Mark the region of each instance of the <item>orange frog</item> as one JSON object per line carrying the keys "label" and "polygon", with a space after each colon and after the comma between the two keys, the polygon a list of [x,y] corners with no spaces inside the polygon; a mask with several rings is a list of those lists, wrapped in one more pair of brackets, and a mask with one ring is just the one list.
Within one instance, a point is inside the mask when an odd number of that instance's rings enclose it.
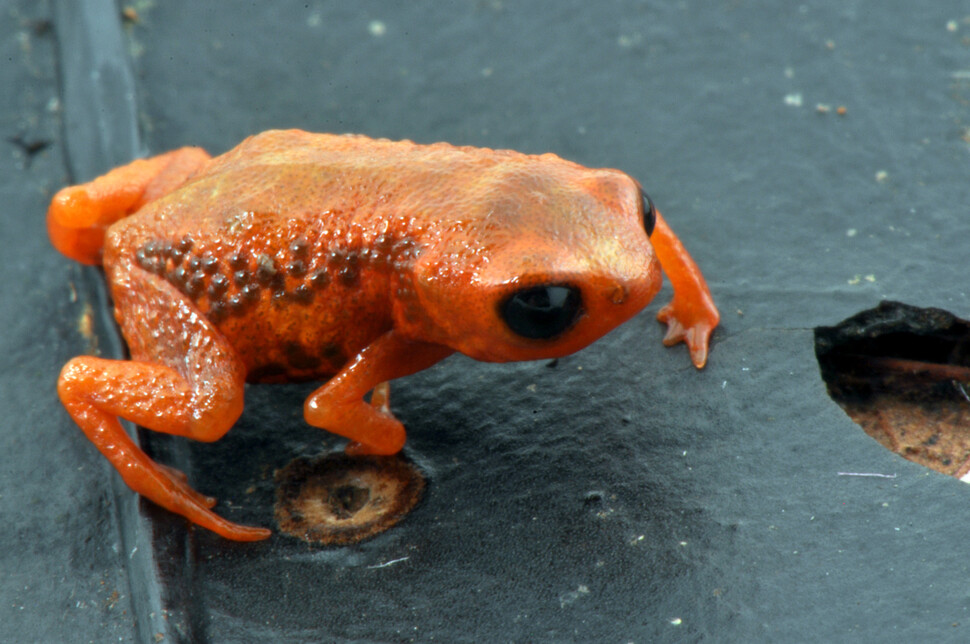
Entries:
{"label": "orange frog", "polygon": [[303,408],[307,423],[351,439],[346,451],[353,454],[395,454],[405,443],[405,428],[389,411],[387,381],[423,370],[456,351],[479,360],[498,362],[554,358],[578,351],[641,311],[661,288],[661,266],[673,285],[674,298],[657,316],[668,325],[665,345],[685,341],[697,368],[705,365],[709,336],[720,319],[700,271],[635,180],[618,170],[586,168],[551,154],[535,156],[509,151],[288,131],[268,131],[213,159],[199,148],[185,148],[123,166],[86,184],[65,188],[54,197],[48,213],[48,230],[55,248],[81,263],[103,265],[131,361],[81,356],[65,364],[57,392],[71,416],[132,489],[173,512],[232,540],[259,540],[271,531],[232,523],[210,511],[216,501],[191,489],[183,473],[152,461],[124,433],[119,416],[151,430],[215,442],[231,428],[243,411],[244,383],[331,378],[308,397]]}

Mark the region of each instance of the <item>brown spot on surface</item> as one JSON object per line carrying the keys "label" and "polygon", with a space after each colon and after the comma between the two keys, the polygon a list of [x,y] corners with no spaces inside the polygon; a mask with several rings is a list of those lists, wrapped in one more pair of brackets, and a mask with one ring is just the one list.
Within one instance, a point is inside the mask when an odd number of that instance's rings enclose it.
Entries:
{"label": "brown spot on surface", "polygon": [[297,458],[276,473],[277,489],[275,515],[281,531],[305,541],[329,545],[343,545],[355,543],[383,532],[401,520],[419,501],[425,486],[425,479],[415,466],[401,456],[372,456],[352,457],[342,453],[332,453],[316,459]]}
{"label": "brown spot on surface", "polygon": [[970,422],[970,323],[940,309],[921,308],[887,300],[874,309],[862,312],[833,327],[820,327],[815,330],[816,352],[822,375],[831,396],[857,424],[882,445],[907,459],[940,472],[962,478],[970,471],[970,435],[965,431]]}

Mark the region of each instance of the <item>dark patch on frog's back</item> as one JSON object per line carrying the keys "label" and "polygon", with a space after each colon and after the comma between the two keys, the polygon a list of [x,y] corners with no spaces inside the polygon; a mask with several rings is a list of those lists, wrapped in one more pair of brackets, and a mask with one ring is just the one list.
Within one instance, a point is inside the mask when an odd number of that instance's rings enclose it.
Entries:
{"label": "dark patch on frog's back", "polygon": [[299,237],[274,253],[256,248],[238,248],[230,253],[213,253],[206,249],[216,244],[198,244],[189,233],[176,240],[152,239],[135,248],[134,261],[140,268],[163,278],[192,300],[200,310],[217,325],[228,318],[245,314],[263,297],[269,296],[274,304],[308,304],[318,295],[331,289],[336,285],[346,289],[355,289],[364,270],[387,272],[405,269],[417,257],[417,243],[408,236],[397,238],[388,234],[377,235],[371,248],[356,246],[331,246],[328,233],[324,230],[313,238]]}
{"label": "dark patch on frog's back", "polygon": [[[334,298],[338,303],[353,297],[369,274],[407,272],[420,252],[420,247],[411,236],[395,236],[388,233],[375,236],[367,247],[362,244],[348,244],[343,236],[333,242],[335,235],[324,231],[309,230],[275,250],[248,244],[228,249],[226,244],[190,234],[171,240],[155,238],[136,245],[133,257],[136,266],[165,280],[179,290],[217,327],[246,315],[258,306],[305,308],[320,297]],[[272,362],[255,366],[247,379],[254,382],[275,382],[318,379],[338,372],[349,358],[337,344],[309,347],[291,341],[278,347],[279,352]]]}

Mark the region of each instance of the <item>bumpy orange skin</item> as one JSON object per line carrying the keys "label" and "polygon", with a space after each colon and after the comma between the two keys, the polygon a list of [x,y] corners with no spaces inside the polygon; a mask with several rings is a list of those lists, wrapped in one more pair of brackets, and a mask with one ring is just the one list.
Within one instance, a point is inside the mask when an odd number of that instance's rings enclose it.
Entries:
{"label": "bumpy orange skin", "polygon": [[[215,501],[192,490],[181,473],[153,462],[129,440],[118,422],[119,416],[155,430],[212,442],[229,430],[243,409],[244,382],[331,378],[307,399],[304,410],[307,422],[351,439],[350,453],[396,453],[405,443],[404,427],[389,413],[385,382],[426,368],[455,351],[489,362],[565,356],[589,344],[640,311],[661,288],[661,265],[674,287],[674,299],[658,315],[669,326],[665,343],[686,342],[698,369],[705,364],[709,337],[719,318],[699,270],[659,214],[652,237],[645,232],[639,184],[618,170],[585,168],[552,155],[530,156],[515,152],[274,130],[253,137],[214,160],[199,148],[186,148],[121,167],[89,183],[60,190],[48,211],[48,229],[55,248],[79,262],[104,265],[116,308],[115,314],[132,354],[130,362],[79,356],[63,367],[58,392],[72,417],[136,492],[232,540],[266,539],[270,531],[231,523],[210,511]],[[582,310],[568,329],[552,339],[532,339],[518,335],[502,319],[501,306],[515,291],[563,283],[581,292]],[[377,387],[370,404],[363,397]]]}

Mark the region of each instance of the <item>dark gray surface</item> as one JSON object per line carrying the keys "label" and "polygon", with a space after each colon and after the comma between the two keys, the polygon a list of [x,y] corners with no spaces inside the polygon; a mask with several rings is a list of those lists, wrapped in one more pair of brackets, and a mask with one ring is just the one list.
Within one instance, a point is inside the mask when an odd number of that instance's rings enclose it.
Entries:
{"label": "dark gray surface", "polygon": [[[0,289],[0,462],[0,642],[83,642],[132,641],[132,612],[112,490],[102,459],[75,428],[57,399],[54,382],[61,365],[72,356],[92,349],[78,332],[84,316],[101,317],[86,294],[89,282],[79,269],[58,258],[47,243],[44,216],[51,194],[67,179],[62,151],[60,121],[62,113],[56,66],[57,53],[46,2],[0,2],[0,79],[5,91],[0,92],[0,247],[2,282]],[[32,155],[8,140],[14,136],[28,143],[49,141],[54,144]]]}
{"label": "dark gray surface", "polygon": [[[195,143],[219,153],[264,127],[287,127],[556,152],[582,163],[619,167],[639,178],[707,275],[724,318],[706,371],[694,372],[683,348],[663,349],[656,306],[583,352],[550,368],[544,364],[484,365],[459,357],[394,385],[393,406],[410,430],[409,453],[431,476],[423,505],[391,532],[356,547],[321,550],[278,536],[264,544],[231,545],[153,510],[163,599],[176,617],[170,638],[222,641],[552,640],[557,641],[966,641],[968,618],[966,528],[970,523],[970,489],[900,459],[866,436],[826,396],[813,355],[812,326],[832,324],[887,297],[968,315],[965,281],[951,275],[966,258],[970,108],[970,23],[962,3],[840,2],[806,4],[609,2],[560,2],[164,3],[138,5],[141,21],[128,30],[146,144],[152,152]],[[112,509],[110,476],[58,407],[52,385],[60,364],[84,348],[76,325],[87,291],[72,303],[67,285],[81,273],[46,247],[42,221],[46,198],[63,181],[62,139],[47,100],[57,95],[49,36],[27,35],[21,12],[44,13],[32,3],[7,2],[2,30],[7,84],[29,89],[0,99],[4,135],[39,132],[57,142],[26,165],[14,146],[1,160],[5,207],[2,374],[5,415],[1,538],[4,551],[0,639],[28,641],[61,631],[96,641],[134,634]],[[246,415],[224,441],[191,447],[193,483],[220,498],[219,511],[233,519],[271,525],[272,471],[295,456],[338,446],[340,442],[301,423],[300,406],[308,387],[251,387]],[[842,477],[840,471],[895,473],[896,479]]]}

